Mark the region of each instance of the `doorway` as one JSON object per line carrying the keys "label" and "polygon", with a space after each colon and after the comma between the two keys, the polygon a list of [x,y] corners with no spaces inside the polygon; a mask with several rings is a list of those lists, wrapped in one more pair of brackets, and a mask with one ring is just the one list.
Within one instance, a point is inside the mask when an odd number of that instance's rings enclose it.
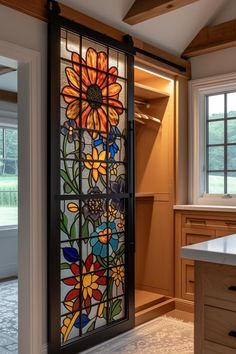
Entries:
{"label": "doorway", "polygon": [[43,105],[45,102],[42,98],[42,68],[41,57],[38,52],[4,41],[0,40],[0,56],[1,64],[16,69],[18,74],[18,108],[17,113],[18,119],[19,155],[18,174],[19,178],[18,193],[19,197],[18,222],[18,278],[19,282],[18,293],[19,320],[18,339],[18,347],[19,353],[30,354],[40,354],[44,352],[43,339],[43,320],[43,314],[46,313],[46,304],[43,309],[43,297],[46,298],[45,281],[43,283],[43,264],[45,264],[45,259],[43,259],[44,247],[45,232],[44,227],[46,218],[44,214],[43,202],[45,186],[46,185],[43,173],[43,162],[46,158],[43,154],[45,144],[42,141],[42,137],[45,132],[44,120],[42,119]]}

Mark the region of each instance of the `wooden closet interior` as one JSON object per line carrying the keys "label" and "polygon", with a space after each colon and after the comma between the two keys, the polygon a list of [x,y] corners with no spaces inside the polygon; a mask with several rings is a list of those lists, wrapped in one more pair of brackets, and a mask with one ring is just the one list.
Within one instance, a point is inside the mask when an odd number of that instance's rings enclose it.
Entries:
{"label": "wooden closet interior", "polygon": [[136,224],[135,228],[136,232],[135,269],[135,301],[136,325],[174,309],[173,297],[174,295],[173,282],[173,176],[174,105],[174,79],[164,76],[154,69],[136,62],[134,71],[135,101],[135,199]]}

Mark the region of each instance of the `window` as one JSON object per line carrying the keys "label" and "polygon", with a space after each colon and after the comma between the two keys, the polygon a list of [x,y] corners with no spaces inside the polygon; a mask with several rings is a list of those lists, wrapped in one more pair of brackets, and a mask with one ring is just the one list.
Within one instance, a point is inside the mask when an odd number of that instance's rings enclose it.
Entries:
{"label": "window", "polygon": [[0,126],[0,216],[0,227],[6,226],[17,225],[17,221],[18,187],[18,152],[17,133],[17,129],[12,127],[4,126]]}
{"label": "window", "polygon": [[236,205],[236,74],[229,74],[211,78],[190,81],[190,104],[189,141],[190,153],[189,157],[190,167],[189,203],[198,204]]}
{"label": "window", "polygon": [[208,95],[206,98],[206,147],[206,160],[207,164],[206,183],[206,193],[211,194],[236,194],[236,91],[234,92],[228,92],[217,95]]}

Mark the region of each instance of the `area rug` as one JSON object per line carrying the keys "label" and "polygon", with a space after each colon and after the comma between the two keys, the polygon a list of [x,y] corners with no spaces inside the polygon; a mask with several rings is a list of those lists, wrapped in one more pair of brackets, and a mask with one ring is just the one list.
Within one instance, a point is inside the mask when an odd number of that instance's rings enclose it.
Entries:
{"label": "area rug", "polygon": [[18,284],[17,280],[11,280],[13,281],[0,282],[0,354],[18,354],[17,346],[18,348]]}
{"label": "area rug", "polygon": [[150,353],[165,354],[194,354],[193,343],[193,323],[187,323],[177,319],[165,316],[161,316],[138,327],[89,350],[82,352],[86,354],[141,354],[145,353],[152,354]]}

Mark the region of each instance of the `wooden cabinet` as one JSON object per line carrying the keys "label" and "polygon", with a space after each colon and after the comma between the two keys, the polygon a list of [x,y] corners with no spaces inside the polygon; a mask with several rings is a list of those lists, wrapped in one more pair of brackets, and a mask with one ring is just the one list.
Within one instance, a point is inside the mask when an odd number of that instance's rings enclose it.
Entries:
{"label": "wooden cabinet", "polygon": [[236,232],[236,213],[224,212],[196,211],[177,210],[175,212],[175,296],[187,300],[194,301],[194,289],[195,285],[194,272],[194,262],[190,260],[182,260],[180,256],[180,247],[202,242],[218,237],[225,236]]}
{"label": "wooden cabinet", "polygon": [[235,353],[236,347],[236,267],[232,266],[196,261],[196,267],[195,271],[196,281],[196,296],[195,319],[195,353],[203,354],[220,353],[228,354]]}

